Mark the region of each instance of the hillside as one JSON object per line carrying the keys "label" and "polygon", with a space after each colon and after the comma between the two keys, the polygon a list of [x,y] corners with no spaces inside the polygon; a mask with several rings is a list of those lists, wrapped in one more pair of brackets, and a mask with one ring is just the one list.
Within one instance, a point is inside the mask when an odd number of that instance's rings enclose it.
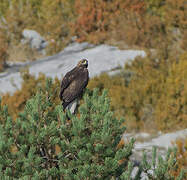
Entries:
{"label": "hillside", "polygon": [[[21,177],[25,173],[25,178],[31,178],[34,171],[36,177],[47,178],[47,173],[56,178],[63,174],[68,174],[66,178],[74,179],[82,177],[93,178],[98,173],[97,178],[110,176],[111,179],[117,176],[123,179],[132,177],[135,165],[137,160],[139,170],[147,176],[150,171],[155,173],[148,178],[157,179],[175,179],[179,174],[181,180],[183,173],[182,168],[186,169],[186,164],[187,92],[187,4],[185,0],[94,0],[28,0],[1,0],[0,5],[0,119],[1,136],[0,143],[0,171],[3,170],[5,176]],[[82,58],[87,58],[89,62],[90,79],[85,96],[80,103],[77,116],[73,116],[72,120],[76,125],[69,122],[64,124],[63,113],[58,111],[60,102],[58,97],[61,77],[68,71]],[[51,159],[59,163],[59,168],[52,160],[49,168],[45,157],[41,153],[41,147],[48,141],[50,147],[43,147],[47,151],[52,149]],[[89,137],[86,130],[82,129],[81,123],[85,123],[93,137],[94,152],[90,149],[89,138],[82,142],[77,134]],[[158,157],[157,166],[155,166],[156,151],[149,149],[153,146],[158,146],[158,154],[165,157],[167,149],[175,144],[179,150],[168,150],[167,158]],[[102,130],[98,133],[93,122],[91,128],[83,116],[87,113],[87,121],[91,119],[95,122],[99,116]],[[73,154],[75,149],[75,154],[66,159],[72,166],[63,166],[67,163],[58,159],[62,155],[65,159],[69,150]],[[108,100],[105,99],[107,114],[100,103],[107,88]],[[106,117],[101,113],[97,118],[89,105],[90,103],[100,112],[105,112]],[[92,160],[87,164],[83,164],[84,152]],[[152,161],[151,166],[144,155],[141,162],[140,152],[147,151],[148,161]],[[97,154],[102,152],[110,155],[108,161]],[[119,143],[114,146],[108,143],[107,134],[110,139]],[[120,132],[126,127],[123,140],[119,141]],[[57,134],[61,136],[59,125],[64,134],[59,140]],[[36,158],[30,172],[29,167],[32,163],[32,158]],[[56,151],[60,146],[60,154],[57,158]],[[109,130],[106,122],[102,125],[104,118],[110,125]],[[80,160],[79,168],[76,163],[76,158]],[[42,167],[46,168],[43,173],[40,164],[42,160]],[[122,175],[121,162],[125,168]],[[96,163],[95,168],[92,167],[90,162]],[[102,126],[107,129],[107,133],[103,132]],[[23,136],[26,131],[28,135],[28,139]],[[36,122],[41,122],[38,129]],[[108,148],[118,154],[114,155]],[[133,136],[137,139],[134,145]],[[65,149],[61,141],[65,141]],[[96,152],[97,160],[93,158]],[[25,169],[19,169],[23,164]],[[36,131],[41,135],[35,136]],[[97,91],[97,98],[93,95]],[[51,140],[50,136],[54,137],[54,141]],[[114,122],[114,127],[109,123]],[[101,139],[106,138],[106,143]],[[35,147],[29,148],[35,143]],[[79,153],[79,147],[83,149]],[[125,120],[122,124],[121,118]],[[50,99],[46,100],[45,95]],[[135,151],[134,156],[130,155]],[[111,172],[108,167],[112,167]],[[76,149],[72,148],[76,145]]]}

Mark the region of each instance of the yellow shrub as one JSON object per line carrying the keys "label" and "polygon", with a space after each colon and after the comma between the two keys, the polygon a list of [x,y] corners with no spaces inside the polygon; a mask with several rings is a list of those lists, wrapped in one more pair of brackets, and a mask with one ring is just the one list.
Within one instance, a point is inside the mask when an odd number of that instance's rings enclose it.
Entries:
{"label": "yellow shrub", "polygon": [[157,103],[158,103],[155,109],[155,113],[157,118],[157,126],[161,129],[165,129],[167,128],[172,129],[173,127],[178,128],[182,128],[187,125],[187,73],[187,53],[180,58],[179,62],[175,62],[171,65],[169,69],[167,78],[165,80],[160,98],[159,98]]}
{"label": "yellow shrub", "polygon": [[[16,0],[12,0],[9,4],[3,0],[3,2],[0,2],[0,9],[3,9],[2,14],[0,12],[0,18],[3,14],[3,21],[1,18],[1,25],[4,30],[8,33],[8,38],[6,42],[8,43],[9,53],[11,53],[12,47],[20,47],[20,43],[22,36],[22,31],[25,29],[31,29],[35,30],[41,34],[49,43],[49,45],[47,49],[49,54],[55,53],[59,51],[69,42],[71,34],[70,23],[73,18],[73,2],[69,1],[61,0],[56,0],[52,1],[48,0],[44,1],[32,0],[28,1]],[[33,59],[37,56],[31,58],[27,56],[27,59]],[[22,53],[20,59],[24,59],[22,57]],[[18,50],[21,51],[21,48]],[[19,57],[16,58],[19,59]],[[5,36],[5,31],[4,34]]]}
{"label": "yellow shrub", "polygon": [[69,43],[69,40],[72,35],[72,31],[74,31],[70,28],[71,26],[72,21],[74,18],[73,12],[74,10],[73,4],[71,1],[61,0],[55,0],[53,1],[49,0],[44,0],[46,1],[42,1],[40,9],[40,21],[36,23],[40,26],[38,28],[40,31],[46,38],[46,39],[50,41],[48,49],[49,54],[53,54],[53,53],[58,52],[66,45]]}
{"label": "yellow shrub", "polygon": [[88,86],[90,89],[97,87],[101,89],[105,88],[109,89],[109,93],[111,100],[111,104],[113,109],[117,115],[126,117],[126,126],[131,129],[137,130],[139,129],[148,130],[150,129],[171,131],[175,129],[187,128],[187,111],[186,113],[187,105],[187,63],[186,54],[184,54],[179,61],[172,60],[172,59],[168,62],[164,61],[158,62],[149,58],[137,58],[131,65],[127,65],[126,68],[135,73],[131,78],[130,83],[125,83],[125,78],[121,75],[122,76],[110,77],[105,74],[98,77],[93,78],[90,82]]}
{"label": "yellow shrub", "polygon": [[[174,60],[158,62],[148,57],[144,58],[137,58],[131,65],[127,65],[125,70],[120,75],[116,75],[111,77],[107,74],[103,74],[90,80],[88,86],[91,90],[98,87],[100,91],[105,88],[109,90],[109,94],[111,101],[111,107],[117,117],[123,116],[126,120],[126,125],[129,129],[138,130],[155,130],[170,131],[178,129],[187,128],[187,111],[186,113],[187,105],[187,54],[184,54],[178,61]],[[37,91],[38,87],[44,87],[46,78],[44,75],[40,75],[38,79],[27,73],[22,74],[24,81],[21,90],[19,90],[12,96],[8,94],[3,97],[2,104],[8,104],[10,108],[10,113],[16,117],[17,113],[22,110],[26,101]],[[53,84],[54,90],[54,102],[60,103],[58,96],[60,86],[60,82],[57,78]]]}

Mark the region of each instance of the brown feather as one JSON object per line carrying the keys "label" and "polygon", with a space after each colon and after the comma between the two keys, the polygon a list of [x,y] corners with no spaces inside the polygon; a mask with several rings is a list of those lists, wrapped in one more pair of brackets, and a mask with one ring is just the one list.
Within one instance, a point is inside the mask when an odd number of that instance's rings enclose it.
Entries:
{"label": "brown feather", "polygon": [[88,69],[84,66],[81,66],[80,61],[79,64],[73,69],[66,74],[62,80],[61,85],[60,98],[63,102],[63,104],[64,110],[67,106],[67,105],[77,98],[81,96],[84,90],[88,83],[89,77]]}

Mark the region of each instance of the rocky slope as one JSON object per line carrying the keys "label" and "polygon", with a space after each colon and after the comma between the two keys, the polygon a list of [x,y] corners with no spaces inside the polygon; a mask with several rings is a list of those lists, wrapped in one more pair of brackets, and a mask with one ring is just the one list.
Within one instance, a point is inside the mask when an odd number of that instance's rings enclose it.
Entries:
{"label": "rocky slope", "polygon": [[30,73],[37,75],[41,72],[48,76],[53,78],[56,76],[60,78],[68,71],[72,69],[77,63],[80,59],[84,58],[88,59],[89,63],[89,67],[90,77],[92,77],[101,74],[99,73],[110,71],[110,70],[120,66],[124,66],[125,63],[129,62],[138,56],[146,56],[145,52],[141,50],[120,50],[117,48],[112,46],[104,45],[95,46],[91,44],[85,43],[72,43],[61,52],[53,56],[48,57],[32,62],[12,64],[5,72],[0,74],[0,93],[11,92],[11,93],[21,86],[20,69],[24,67],[29,67]]}
{"label": "rocky slope", "polygon": [[[16,89],[21,87],[22,80],[19,72],[21,68],[28,67],[31,74],[35,74],[36,76],[41,72],[48,76],[53,78],[56,77],[61,78],[65,73],[73,68],[77,63],[80,59],[84,58],[88,59],[89,63],[89,67],[90,77],[96,76],[103,72],[112,72],[110,71],[116,69],[120,66],[124,66],[125,63],[128,63],[138,56],[146,56],[145,52],[141,50],[120,50],[117,48],[112,46],[104,45],[95,46],[91,44],[87,43],[72,43],[62,51],[55,55],[51,56],[32,62],[20,63],[14,64],[10,64],[6,72],[0,74],[0,94],[3,93],[9,92],[13,93]],[[137,139],[135,144],[133,156],[131,158],[138,164],[141,160],[143,151],[147,152],[149,159],[151,159],[152,147],[157,145],[158,154],[165,155],[168,147],[174,146],[171,142],[176,140],[178,138],[187,136],[187,129],[175,132],[166,134],[159,133],[155,136],[145,133],[133,134],[125,133],[123,136],[125,142],[129,141],[131,137]],[[142,175],[142,179],[147,179],[146,175]],[[132,176],[136,173],[136,169],[134,169]]]}

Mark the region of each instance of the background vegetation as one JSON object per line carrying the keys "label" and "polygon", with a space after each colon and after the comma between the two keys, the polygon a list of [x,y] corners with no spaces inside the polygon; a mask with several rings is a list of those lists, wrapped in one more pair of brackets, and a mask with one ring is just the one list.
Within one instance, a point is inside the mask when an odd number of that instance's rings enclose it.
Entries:
{"label": "background vegetation", "polygon": [[[0,105],[0,175],[1,179],[8,179],[12,178],[25,179],[70,179],[112,179],[129,180],[133,169],[133,163],[129,158],[132,152],[134,141],[132,138],[130,142],[120,144],[121,136],[125,129],[122,125],[124,118],[117,119],[110,109],[110,103],[105,89],[100,96],[97,89],[91,91],[87,91],[84,97],[84,102],[79,109],[79,116],[67,112],[69,119],[67,119],[67,115],[62,111],[61,105],[56,105],[53,98],[55,93],[53,88],[51,79],[47,79],[44,88],[40,88],[36,94],[31,99],[27,100],[24,110],[19,114],[15,121],[9,113],[7,105],[3,106]],[[181,171],[181,166],[178,166],[177,162],[176,149],[169,149],[165,158],[157,155],[154,147],[152,157],[152,163],[147,162],[146,153],[140,164],[135,179],[140,179],[142,172],[145,172],[151,179],[160,180],[165,179],[172,180],[175,176],[179,180],[184,180],[184,171]],[[152,173],[149,173],[152,168]]]}
{"label": "background vegetation", "polygon": [[[114,111],[117,117],[125,117],[126,121],[125,126],[126,124],[128,130],[139,131],[139,130],[155,132],[159,130],[164,131],[173,131],[179,129],[187,128],[187,70],[187,54],[183,54],[176,63],[175,60],[170,60],[170,63],[158,63],[148,57],[143,59],[138,57],[131,65],[127,65],[121,73],[112,77],[106,74],[103,74],[90,80],[88,87],[91,91],[95,87],[99,88],[100,92],[104,89],[108,89],[111,100],[111,110]],[[42,89],[45,83],[46,77],[42,74],[37,78],[32,75],[30,75],[28,71],[23,71],[22,74],[23,81],[22,88],[16,91],[13,95],[5,94],[2,98],[2,104],[10,106],[9,113],[16,118],[19,112],[21,112],[27,100],[35,94],[38,88]],[[59,105],[60,101],[58,97],[60,85],[60,80],[56,78],[52,86],[55,93],[53,98],[55,103]]]}
{"label": "background vegetation", "polygon": [[[72,37],[76,35],[76,41],[80,42],[85,41],[96,44],[104,43],[117,46],[122,49],[133,48],[143,48],[149,55],[145,58],[139,58],[123,68],[120,74],[113,76],[103,74],[90,80],[87,93],[91,95],[94,88],[98,87],[100,95],[104,88],[108,89],[111,102],[110,108],[106,105],[114,114],[111,119],[122,116],[127,120],[123,124],[129,131],[152,130],[173,131],[177,129],[187,128],[187,20],[187,4],[185,0],[95,0],[52,0],[0,0],[0,71],[4,71],[7,66],[6,62],[12,60],[35,60],[39,55],[36,51],[32,50],[26,45],[21,44],[22,34],[23,29],[33,29],[40,33],[49,43],[47,54],[53,54],[61,50],[72,41]],[[64,168],[57,157],[57,153],[63,153],[63,145],[59,143],[58,134],[60,129],[52,128],[57,125],[63,129],[63,121],[59,122],[56,107],[60,102],[58,98],[60,83],[59,79],[51,80],[50,90],[46,90],[46,77],[42,74],[37,78],[25,71],[22,72],[23,82],[21,90],[17,90],[13,95],[5,94],[0,104],[0,126],[1,132],[0,155],[2,178],[7,178],[7,176],[20,177],[25,173],[25,179],[35,172],[35,176],[45,177],[47,172],[51,177],[59,177],[60,172],[64,174],[72,172],[72,167],[76,167],[75,176],[88,177],[85,171],[79,170],[71,157],[67,160],[72,166]],[[176,143],[178,147],[176,154],[170,151],[166,159],[159,158],[159,166],[154,167],[154,163],[150,166],[144,158],[141,168],[146,172],[152,167],[156,169],[153,179],[170,179],[172,175],[176,177],[181,176],[180,172],[182,168],[186,168],[186,141],[178,140]],[[132,143],[126,146],[125,172],[120,175],[122,179],[128,179],[133,165],[127,161],[132,149]],[[41,148],[45,142],[49,143],[45,151],[52,150],[50,163],[42,156]],[[119,167],[113,154],[108,164],[113,163],[113,177],[118,173]],[[34,118],[38,118],[41,122],[36,130],[40,135],[35,139],[36,132],[30,132],[31,127],[37,127]],[[85,134],[87,131],[78,132],[73,124],[70,129],[67,123],[67,130]],[[42,100],[42,114],[37,107],[38,99]],[[41,124],[44,116],[49,125]],[[65,140],[73,139],[74,134],[70,134]],[[98,162],[104,162],[102,157],[98,156]],[[60,171],[56,168],[57,160],[60,165]],[[111,174],[104,165],[106,175]],[[112,151],[117,153],[118,149],[113,146]],[[122,133],[117,127],[113,132]],[[72,148],[70,142],[66,150]],[[102,146],[98,145],[96,149],[101,150]],[[93,176],[98,173],[100,178],[101,174],[99,170]],[[35,96],[39,90],[41,95]],[[81,109],[77,117],[81,117]],[[74,118],[74,122],[78,123],[78,119]],[[81,145],[84,153],[85,145]],[[77,145],[76,154],[80,149]],[[57,118],[52,123],[51,118]],[[47,137],[42,141],[40,137]],[[32,146],[36,142],[36,149]],[[49,138],[52,132],[53,139]],[[77,174],[82,171],[86,174]],[[94,127],[91,133],[95,133]],[[25,134],[30,136],[26,138]],[[42,170],[45,165],[45,171]]]}
{"label": "background vegetation", "polygon": [[120,75],[112,77],[106,74],[93,78],[90,82],[88,87],[92,89],[97,86],[101,90],[105,88],[109,89],[109,94],[111,98],[111,103],[112,107],[116,114],[121,116],[125,116],[127,121],[127,126],[133,129],[142,129],[146,130],[156,128],[156,130],[169,130],[185,128],[187,127],[187,76],[187,54],[183,54],[177,63],[174,58],[174,60],[170,59],[170,63],[160,62],[158,63],[153,60],[149,58],[137,58],[131,65],[127,65]]}
{"label": "background vegetation", "polygon": [[[119,46],[121,48],[142,48],[147,51],[148,57],[143,59],[137,58],[132,64],[128,65],[122,70],[121,74],[111,77],[104,74],[91,80],[88,87],[91,89],[98,87],[100,91],[104,88],[109,89],[109,94],[111,98],[111,107],[117,116],[124,116],[129,129],[140,130],[153,129],[167,131],[183,128],[187,126],[187,85],[186,81],[187,77],[187,53],[186,49],[187,45],[187,13],[187,5],[184,0],[144,0],[140,1],[120,0],[92,0],[88,1],[84,0],[68,1],[62,0],[46,1],[30,0],[13,0],[9,1],[3,0],[0,3],[0,70],[6,67],[6,61],[12,59],[27,59],[34,54],[28,47],[24,47],[20,44],[21,34],[24,28],[33,29],[37,31],[49,41],[48,52],[50,54],[57,52],[71,42],[71,37],[75,35],[78,42],[86,41],[97,44],[106,43]],[[2,104],[9,104],[11,113],[15,117],[22,110],[27,99],[31,97],[36,91],[35,87],[42,86],[42,83],[46,78],[42,75],[37,79],[25,72],[23,76],[24,81],[22,89],[17,91],[13,96],[9,95],[3,96]],[[56,84],[53,86],[59,87],[59,80],[56,79]]]}
{"label": "background vegetation", "polygon": [[[177,155],[176,153],[177,161],[177,166],[180,168],[177,171],[175,170],[171,172],[175,177],[179,175],[179,171],[182,169],[187,169],[187,137],[182,139],[177,139],[175,143],[176,146],[177,144]],[[186,178],[187,176],[187,171],[185,174]]]}
{"label": "background vegetation", "polygon": [[[129,0],[112,0],[108,1],[104,0],[92,0],[88,1],[84,0],[71,0],[67,1],[63,0],[56,0],[52,1],[48,0],[43,1],[41,0],[2,0],[0,3],[0,35],[0,52],[0,60],[1,64],[6,60],[13,59],[12,56],[16,56],[15,50],[23,51],[21,52],[16,59],[19,60],[36,59],[29,55],[29,51],[25,50],[20,43],[22,30],[26,28],[35,30],[41,34],[49,43],[48,50],[48,54],[52,54],[59,51],[70,42],[72,36],[76,36],[78,42],[85,41],[97,44],[102,43],[117,45],[121,48],[138,47],[151,49],[152,48],[157,49],[157,53],[161,55],[164,59],[171,55],[175,55],[177,57],[180,52],[186,51],[187,44],[186,17],[186,5],[185,0],[143,0],[141,1],[137,0],[133,1]],[[4,54],[8,54],[5,58]]]}

